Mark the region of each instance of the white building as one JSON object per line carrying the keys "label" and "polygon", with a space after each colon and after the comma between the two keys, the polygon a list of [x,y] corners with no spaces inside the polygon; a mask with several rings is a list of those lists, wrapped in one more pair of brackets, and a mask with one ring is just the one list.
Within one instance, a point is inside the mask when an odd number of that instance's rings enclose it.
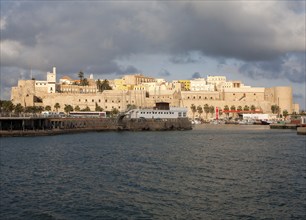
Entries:
{"label": "white building", "polygon": [[212,84],[207,84],[207,81],[203,78],[196,78],[198,79],[190,80],[190,91],[215,91],[215,86]]}

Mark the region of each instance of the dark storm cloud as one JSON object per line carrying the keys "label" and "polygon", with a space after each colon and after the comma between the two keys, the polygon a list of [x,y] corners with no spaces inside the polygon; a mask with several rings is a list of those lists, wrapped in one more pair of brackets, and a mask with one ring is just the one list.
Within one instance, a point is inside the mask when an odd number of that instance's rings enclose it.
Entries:
{"label": "dark storm cloud", "polygon": [[171,74],[168,70],[164,69],[161,69],[158,74],[159,76],[166,77],[170,76]]}
{"label": "dark storm cloud", "polygon": [[[152,1],[146,2],[136,1],[14,1],[1,2],[1,66],[47,71],[55,65],[61,73],[73,73],[82,70],[97,74],[121,74],[138,72],[138,67],[131,63],[131,67],[121,67],[120,60],[128,61],[131,55],[154,55],[159,54],[168,56],[173,64],[184,64],[202,62],[204,56],[216,59],[235,59],[246,63],[240,70],[248,76],[269,78],[280,77],[287,78],[294,82],[299,81],[303,70],[299,67],[285,63],[283,57],[289,54],[294,57],[296,53],[305,52],[305,11],[297,9],[301,6],[305,6],[305,2],[292,3],[273,1],[252,1],[248,2],[234,1]],[[286,62],[292,62],[291,58],[286,58]]]}
{"label": "dark storm cloud", "polygon": [[242,73],[254,79],[281,79],[283,78],[295,83],[306,83],[305,57],[305,53],[295,53],[293,54],[287,54],[271,61],[266,61],[250,62],[242,64],[239,69],[240,73]]}
{"label": "dark storm cloud", "polygon": [[169,61],[175,64],[182,64],[197,63],[201,62],[204,63],[205,61],[202,55],[198,53],[193,52],[193,53],[180,54],[171,56],[169,59]]}
{"label": "dark storm cloud", "polygon": [[[103,66],[132,54],[142,53],[147,54],[161,53],[172,54],[174,63],[195,62],[194,57],[182,57],[176,54],[186,54],[197,50],[200,54],[216,57],[234,58],[248,61],[272,59],[288,51],[299,51],[300,36],[299,31],[304,30],[298,15],[290,14],[290,10],[280,3],[262,3],[258,4],[235,2],[142,2],[73,2],[69,1],[59,2],[42,1],[44,2],[24,2],[15,7],[8,13],[3,13],[7,24],[5,29],[1,31],[2,37],[1,41],[6,41],[7,47],[12,46],[14,40],[19,43],[20,48],[16,48],[16,56],[14,62],[21,66],[29,66],[33,57],[38,59],[33,65],[42,69],[47,64],[55,64],[66,70],[79,63],[86,65],[100,65],[104,73]],[[11,66],[14,64],[5,53],[1,64]],[[287,13],[287,17],[281,17],[282,13]],[[112,72],[117,72],[116,66]],[[270,9],[269,13],[263,12]]]}
{"label": "dark storm cloud", "polygon": [[196,73],[192,74],[191,79],[201,78],[201,74],[198,72],[194,72]]}

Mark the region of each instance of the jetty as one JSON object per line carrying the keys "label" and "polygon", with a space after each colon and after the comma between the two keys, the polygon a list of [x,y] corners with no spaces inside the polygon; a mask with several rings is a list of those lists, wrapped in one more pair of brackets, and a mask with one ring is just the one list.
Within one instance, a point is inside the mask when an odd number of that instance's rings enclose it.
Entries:
{"label": "jetty", "polygon": [[274,123],[276,124],[270,124],[270,128],[273,129],[294,129],[296,130],[298,126],[297,124],[286,124],[276,123],[278,124]]}
{"label": "jetty", "polygon": [[72,118],[68,117],[64,118],[58,117],[0,117],[0,137],[32,136],[56,135],[59,134],[76,133],[94,131],[156,131],[179,130],[188,130],[192,129],[191,122],[187,118],[167,119],[128,119],[118,120],[118,118]]}

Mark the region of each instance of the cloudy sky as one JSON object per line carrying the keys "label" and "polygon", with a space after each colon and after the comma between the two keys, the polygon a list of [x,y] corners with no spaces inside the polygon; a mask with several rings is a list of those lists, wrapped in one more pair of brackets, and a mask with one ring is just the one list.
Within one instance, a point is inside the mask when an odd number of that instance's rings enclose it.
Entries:
{"label": "cloudy sky", "polygon": [[53,66],[57,66],[58,78],[66,74],[77,79],[77,74],[81,69],[87,77],[92,72],[95,79],[110,79],[119,78],[125,74],[138,73],[167,80],[180,79],[188,79],[210,75],[224,75],[230,80],[241,80],[247,85],[261,87],[284,86],[292,86],[294,93],[294,100],[301,105],[301,109],[306,109],[305,104],[305,1],[246,1],[221,1],[101,1],[33,1],[11,1],[1,0],[0,28],[1,32],[1,99],[10,99],[10,87],[17,85],[18,79],[29,79],[31,75],[40,80],[45,80],[47,71],[52,71]]}

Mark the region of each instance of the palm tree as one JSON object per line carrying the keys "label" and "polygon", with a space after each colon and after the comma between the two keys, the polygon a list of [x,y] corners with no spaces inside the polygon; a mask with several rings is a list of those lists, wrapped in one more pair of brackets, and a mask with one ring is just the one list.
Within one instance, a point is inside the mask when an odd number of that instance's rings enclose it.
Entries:
{"label": "palm tree", "polygon": [[203,108],[200,106],[197,107],[197,111],[199,114],[200,119],[201,117],[202,112],[203,114]]}
{"label": "palm tree", "polygon": [[89,107],[87,105],[86,108],[80,110],[83,111],[91,111]]}
{"label": "palm tree", "polygon": [[210,111],[209,105],[207,104],[205,104],[204,107],[204,111],[206,114],[206,118],[207,120],[207,116]]}
{"label": "palm tree", "polygon": [[245,111],[249,111],[249,106],[247,105],[245,105],[243,109]]}
{"label": "palm tree", "polygon": [[211,112],[211,116],[212,118],[215,111],[215,107],[214,106],[210,106],[209,109],[210,114]]}
{"label": "palm tree", "polygon": [[69,114],[72,110],[73,112],[73,107],[70,105],[66,105],[65,103],[64,111]]}
{"label": "palm tree", "polygon": [[81,70],[78,74],[78,76],[80,79],[80,84],[82,82],[84,77],[84,74]]}
{"label": "palm tree", "polygon": [[59,103],[55,103],[54,107],[56,110],[57,113],[59,108],[60,108],[60,104]]}
{"label": "palm tree", "polygon": [[105,81],[104,79],[101,85],[102,89],[102,91],[105,90],[112,90],[112,89],[109,84],[109,81],[105,79]]}
{"label": "palm tree", "polygon": [[80,107],[78,105],[73,109],[76,111],[80,111]]}
{"label": "palm tree", "polygon": [[192,113],[193,117],[193,121],[194,119],[194,114],[195,114],[197,110],[195,105],[193,103],[190,108],[191,108]]}
{"label": "palm tree", "polygon": [[280,109],[278,105],[272,105],[271,108],[272,113],[275,114],[279,114]]}
{"label": "palm tree", "polygon": [[81,83],[81,86],[88,86],[89,84],[89,80],[88,82],[87,78],[85,78],[81,81],[80,85]]}
{"label": "palm tree", "polygon": [[[232,105],[230,109],[231,111],[235,111],[236,109],[235,105]],[[233,112],[232,112],[232,116],[233,118],[235,113]]]}
{"label": "palm tree", "polygon": [[95,104],[95,111],[103,111],[103,108],[101,107],[96,103]]}
{"label": "palm tree", "polygon": [[99,92],[102,92],[102,87],[101,89],[102,84],[99,78],[96,82],[96,85]]}
{"label": "palm tree", "polygon": [[[229,111],[229,106],[227,105],[225,105],[223,110],[226,111]],[[229,113],[227,112],[226,113],[227,117],[229,117]]]}
{"label": "palm tree", "polygon": [[286,119],[288,115],[289,115],[287,110],[284,110],[283,113],[284,118]]}
{"label": "palm tree", "polygon": [[15,107],[13,103],[11,102],[13,101],[9,101],[3,100],[2,102],[1,100],[0,107],[1,111],[6,112],[11,112],[13,111]]}
{"label": "palm tree", "polygon": [[51,106],[49,105],[48,104],[45,108],[46,111],[51,111]]}
{"label": "palm tree", "polygon": [[14,112],[18,114],[19,114],[24,111],[24,110],[23,106],[19,103],[15,106]]}

